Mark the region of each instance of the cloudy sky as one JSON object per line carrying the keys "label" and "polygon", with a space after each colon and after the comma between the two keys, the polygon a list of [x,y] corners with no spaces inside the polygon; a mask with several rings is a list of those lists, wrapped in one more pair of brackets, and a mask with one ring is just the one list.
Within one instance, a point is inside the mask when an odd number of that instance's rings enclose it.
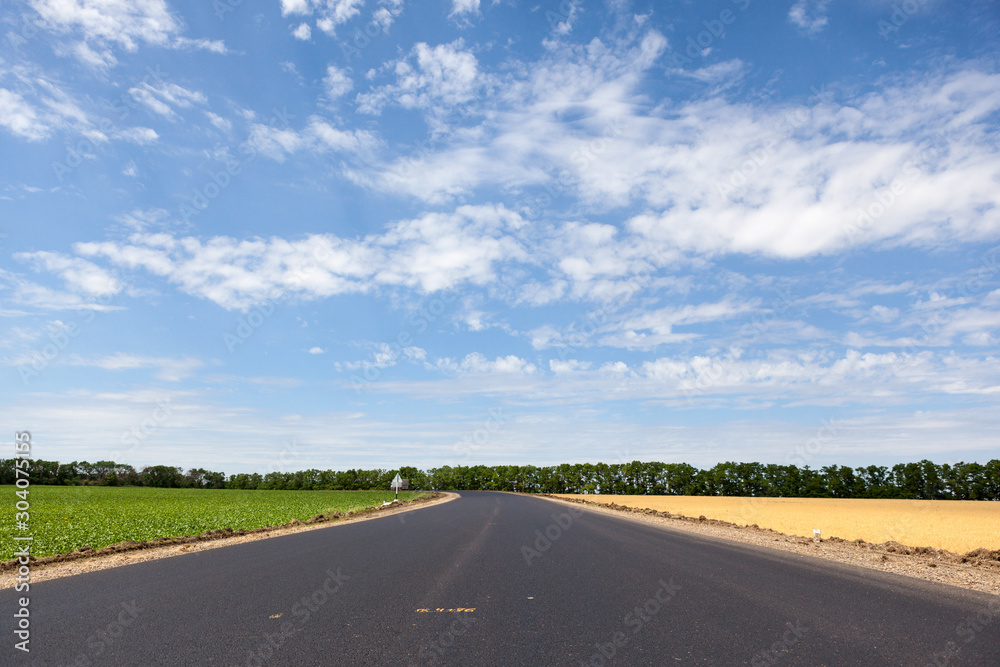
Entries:
{"label": "cloudy sky", "polygon": [[1000,453],[1000,5],[991,1],[727,0],[718,2],[455,0],[26,0],[0,7],[0,370],[0,419],[8,431],[31,430],[39,458],[205,467],[230,473],[296,469],[657,460],[708,466],[727,459],[818,466],[990,460]]}

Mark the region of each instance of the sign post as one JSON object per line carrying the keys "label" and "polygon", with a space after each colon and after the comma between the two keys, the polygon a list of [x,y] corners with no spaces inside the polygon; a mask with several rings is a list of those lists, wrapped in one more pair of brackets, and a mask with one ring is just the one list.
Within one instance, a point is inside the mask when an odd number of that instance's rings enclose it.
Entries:
{"label": "sign post", "polygon": [[398,473],[397,473],[391,483],[391,487],[395,492],[395,498],[393,499],[398,499],[398,493],[399,489],[403,486],[402,479]]}

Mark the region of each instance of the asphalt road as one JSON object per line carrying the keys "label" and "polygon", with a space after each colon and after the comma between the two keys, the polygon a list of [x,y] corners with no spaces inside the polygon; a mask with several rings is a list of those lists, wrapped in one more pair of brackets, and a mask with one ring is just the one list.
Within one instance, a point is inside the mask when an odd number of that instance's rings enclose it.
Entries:
{"label": "asphalt road", "polygon": [[5,629],[0,661],[3,665],[528,665],[1000,665],[1000,597],[659,528],[538,498],[483,492],[463,492],[459,500],[394,516],[242,544],[34,584],[29,592],[30,654],[14,650],[17,598],[25,594],[0,590]]}

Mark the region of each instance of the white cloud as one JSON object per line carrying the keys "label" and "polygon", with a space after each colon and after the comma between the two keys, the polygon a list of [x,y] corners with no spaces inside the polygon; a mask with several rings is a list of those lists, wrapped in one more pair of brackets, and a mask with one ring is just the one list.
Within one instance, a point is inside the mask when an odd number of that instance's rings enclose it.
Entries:
{"label": "white cloud", "polygon": [[479,14],[480,0],[452,0],[452,7],[451,16],[458,16],[468,14]]}
{"label": "white cloud", "polygon": [[473,99],[485,81],[478,68],[478,61],[472,52],[464,49],[464,42],[460,39],[449,44],[442,44],[432,47],[425,43],[418,43],[407,57],[396,61],[390,65],[396,79],[395,83],[376,88],[372,92],[359,94],[357,98],[359,110],[365,113],[378,114],[388,104],[398,104],[404,108],[437,109],[458,105]]}
{"label": "white cloud", "polygon": [[293,36],[298,40],[307,41],[311,38],[311,29],[309,24],[303,22],[298,25],[292,32]]}
{"label": "white cloud", "polygon": [[892,308],[880,305],[875,305],[870,308],[869,315],[871,319],[883,323],[887,323],[896,320],[899,316],[899,310],[896,308]]}
{"label": "white cloud", "polygon": [[738,59],[732,59],[694,70],[677,69],[672,71],[677,75],[691,78],[709,84],[715,84],[712,89],[713,93],[739,82],[747,69],[745,63]]}
{"label": "white cloud", "polygon": [[183,37],[179,37],[175,39],[173,46],[176,48],[189,48],[205,50],[217,54],[227,54],[229,52],[222,40],[195,39],[191,39]]}
{"label": "white cloud", "polygon": [[[10,286],[12,300],[16,303],[45,311],[58,310],[90,311],[101,312],[116,310],[121,310],[122,306],[114,306],[103,303],[98,303],[78,293],[54,290],[26,280],[9,272],[0,269],[0,279]],[[3,311],[5,315],[10,315],[12,311]]]}
{"label": "white cloud", "polygon": [[151,368],[158,369],[153,377],[170,382],[177,382],[188,378],[199,368],[203,366],[203,361],[190,357],[177,358],[143,356],[124,353],[115,354],[101,357],[85,358],[78,355],[71,355],[64,360],[68,365],[94,367],[110,371],[118,371]]}
{"label": "white cloud", "polygon": [[[747,253],[799,258],[861,246],[929,246],[996,239],[1000,234],[1000,155],[994,149],[998,135],[990,120],[1000,109],[1000,76],[967,66],[895,79],[870,94],[830,94],[810,105],[766,102],[732,103],[712,94],[653,110],[644,102],[637,86],[666,45],[663,37],[650,32],[634,47],[605,46],[595,40],[585,48],[559,44],[522,79],[504,79],[493,99],[473,103],[466,118],[481,114],[488,118],[475,128],[444,127],[434,149],[387,163],[378,174],[355,174],[355,181],[374,189],[411,195],[435,204],[471,194],[481,187],[503,188],[515,208],[529,216],[545,215],[550,190],[596,212],[637,209],[642,213],[629,215],[623,242],[642,247],[647,257],[687,254]],[[396,85],[358,96],[362,110],[376,111],[395,98],[417,106],[423,98],[415,93],[407,99]],[[416,67],[406,66],[403,72],[415,78]]]}
{"label": "white cloud", "polygon": [[572,32],[573,25],[579,17],[581,5],[580,0],[565,0],[559,4],[558,13],[550,10],[546,12],[546,17],[552,29],[553,34],[560,36],[565,36]]}
{"label": "white cloud", "polygon": [[[16,136],[31,141],[49,139],[54,133],[77,134],[88,140],[92,145],[107,143],[111,137],[142,144],[149,143],[157,138],[156,132],[147,128],[137,128],[115,129],[104,108],[99,114],[92,113],[93,101],[89,96],[79,100],[66,90],[60,81],[35,66],[19,65],[6,70],[0,67],[0,75],[7,75],[11,88],[0,88],[0,127],[5,127]],[[91,153],[86,147],[88,142],[80,142],[78,138],[72,140],[73,145],[82,145],[81,153]],[[141,95],[151,96],[149,92],[143,88]],[[170,87],[164,86],[170,100]],[[169,112],[169,108],[164,106],[160,111]],[[154,97],[156,104],[163,104]]]}
{"label": "white cloud", "polygon": [[[0,87],[0,127],[5,127],[16,136],[31,141],[47,139],[57,132],[70,132],[77,133],[95,143],[104,143],[109,139],[98,127],[97,118],[82,107],[80,102],[63,88],[63,84],[50,74],[35,65],[21,64],[6,69],[0,61],[0,77],[6,79],[6,87]],[[86,102],[92,104],[90,98],[84,98]]]}
{"label": "white cloud", "polygon": [[307,142],[295,130],[286,128],[282,129],[260,124],[255,124],[251,126],[247,144],[257,152],[277,161],[284,161],[286,155],[299,151]]}
{"label": "white cloud", "polygon": [[557,374],[564,373],[568,373],[579,370],[586,370],[590,368],[592,364],[589,362],[585,362],[573,359],[562,360],[550,359],[549,364],[550,370]]}
{"label": "white cloud", "polygon": [[491,361],[478,352],[474,352],[467,355],[459,362],[455,362],[449,359],[438,360],[438,367],[445,370],[479,374],[500,374],[531,375],[537,372],[536,366],[515,355],[508,355],[504,357],[498,357]]}
{"label": "white cloud", "polygon": [[217,236],[205,242],[192,237],[176,238],[168,234],[134,233],[127,243],[109,241],[75,244],[76,253],[91,258],[103,257],[117,266],[144,269],[155,275],[163,276],[186,292],[213,301],[226,308],[241,309],[268,299],[292,296],[310,299],[340,294],[366,292],[377,286],[402,286],[430,293],[464,283],[486,285],[495,279],[496,266],[502,262],[527,260],[526,253],[514,235],[524,224],[520,217],[504,208],[491,206],[464,206],[449,214],[435,213],[391,224],[384,233],[371,235],[359,240],[346,240],[330,234],[315,234],[295,241],[280,238],[240,240]]}
{"label": "white cloud", "polygon": [[880,354],[851,349],[839,354],[828,351],[776,349],[761,357],[748,358],[737,347],[725,353],[662,357],[630,365],[622,361],[606,362],[594,370],[589,362],[549,360],[550,374],[539,374],[533,364],[513,355],[491,359],[474,352],[459,361],[440,358],[433,367],[442,372],[441,380],[382,381],[375,391],[424,397],[484,394],[507,397],[521,404],[558,404],[589,402],[604,406],[610,401],[641,401],[684,409],[707,408],[751,409],[775,406],[857,406],[885,408],[909,404],[924,397],[945,395],[986,397],[1000,394],[1000,385],[989,367],[998,361],[995,356],[969,357],[897,350]]}
{"label": "white cloud", "polygon": [[404,5],[404,0],[379,0],[380,7],[373,12],[371,20],[372,24],[380,28],[383,32],[388,33],[389,28],[398,16],[402,13]]}
{"label": "white cloud", "polygon": [[30,0],[30,5],[40,16],[50,30],[82,38],[70,46],[70,52],[87,64],[100,68],[112,67],[117,61],[110,48],[116,46],[130,53],[137,51],[140,43],[169,48],[197,48],[225,54],[226,50],[223,42],[188,38],[181,35],[184,26],[170,11],[164,0],[135,0],[127,2],[112,0]]}
{"label": "white cloud", "polygon": [[[282,16],[317,16],[316,26],[325,33],[331,36],[335,35],[336,27],[345,23],[360,13],[360,7],[364,5],[364,0],[281,0],[281,8]],[[308,39],[308,36],[302,37],[296,34],[299,39]],[[301,31],[303,23],[295,31]]]}
{"label": "white cloud", "polygon": [[324,90],[329,99],[335,100],[349,92],[353,87],[353,82],[344,70],[330,64],[327,68],[326,75],[323,80]]}
{"label": "white cloud", "polygon": [[112,273],[86,260],[46,251],[40,251],[31,253],[15,253],[15,259],[32,263],[38,270],[45,270],[58,275],[64,280],[69,288],[88,297],[105,297],[114,295],[122,290],[123,285]]}
{"label": "white cloud", "polygon": [[826,12],[829,0],[797,0],[789,10],[788,20],[801,31],[810,35],[815,35],[824,29],[828,23]]}
{"label": "white cloud", "polygon": [[133,232],[147,231],[151,227],[162,227],[168,219],[170,214],[164,209],[134,209],[128,213],[116,217],[115,221],[125,226],[125,228]]}
{"label": "white cloud", "polygon": [[212,124],[218,129],[224,132],[229,132],[232,127],[232,122],[229,120],[209,111],[205,111],[206,116]]}
{"label": "white cloud", "polygon": [[306,131],[306,136],[310,141],[311,148],[319,152],[330,150],[348,153],[361,153],[371,150],[377,145],[378,141],[374,134],[364,130],[358,130],[348,131],[335,128],[324,121],[313,118]]}
{"label": "white cloud", "polygon": [[372,20],[374,24],[379,26],[385,33],[394,21],[395,17],[391,11],[385,7],[381,7],[373,13]]}
{"label": "white cloud", "polygon": [[294,15],[304,15],[310,13],[312,9],[310,0],[281,0],[281,12],[283,16]]}
{"label": "white cloud", "polygon": [[347,362],[334,362],[334,367],[340,371],[353,371],[369,369],[382,369],[392,367],[398,363],[401,351],[409,361],[423,361],[426,357],[426,352],[421,348],[412,346],[401,348],[397,345],[391,345],[387,343],[378,343],[373,346],[371,357],[363,360]]}
{"label": "white cloud", "polygon": [[156,142],[159,137],[156,131],[150,128],[142,127],[133,127],[118,132],[115,137],[140,145],[147,145]]}
{"label": "white cloud", "polygon": [[600,344],[612,347],[622,347],[630,349],[653,349],[660,345],[688,341],[701,336],[689,332],[681,333],[673,331],[675,326],[707,323],[727,320],[756,311],[759,307],[759,301],[727,299],[722,301],[713,303],[690,304],[678,307],[674,306],[654,310],[643,309],[616,317],[612,321],[598,329]]}
{"label": "white cloud", "polygon": [[379,144],[376,136],[367,130],[342,130],[334,127],[320,116],[311,116],[308,120],[308,124],[300,131],[289,127],[279,128],[257,123],[251,125],[247,145],[256,152],[282,163],[285,158],[301,151],[308,151],[321,154],[329,151],[360,154],[373,150]]}
{"label": "white cloud", "polygon": [[308,351],[309,354],[316,355],[323,354],[324,350],[320,347],[316,346],[311,348]]}
{"label": "white cloud", "polygon": [[22,95],[0,87],[0,126],[4,126],[13,133],[26,139],[34,141],[46,138],[49,133],[49,129],[39,118],[34,108],[24,100]]}
{"label": "white cloud", "polygon": [[373,149],[377,144],[376,136],[366,130],[343,130],[335,128],[318,116],[313,116],[306,127],[300,132],[289,128],[277,128],[260,124],[252,124],[247,142],[255,151],[279,162],[284,161],[287,156],[305,150],[323,154],[328,151],[359,154]]}
{"label": "white cloud", "polygon": [[427,355],[425,349],[415,346],[404,347],[403,350],[404,354],[412,361],[420,361],[425,360]]}
{"label": "white cloud", "polygon": [[105,0],[31,0],[30,4],[51,27],[61,30],[79,29],[87,39],[105,43],[116,43],[133,53],[141,41],[156,45],[166,45],[181,29],[181,23],[171,14],[164,0],[135,0],[131,2],[109,2]]}
{"label": "white cloud", "polygon": [[143,82],[139,86],[128,89],[129,94],[137,101],[156,113],[171,119],[177,117],[174,108],[189,109],[194,103],[203,104],[208,100],[202,92],[192,91],[173,83],[159,82],[159,85],[154,85],[148,82]]}

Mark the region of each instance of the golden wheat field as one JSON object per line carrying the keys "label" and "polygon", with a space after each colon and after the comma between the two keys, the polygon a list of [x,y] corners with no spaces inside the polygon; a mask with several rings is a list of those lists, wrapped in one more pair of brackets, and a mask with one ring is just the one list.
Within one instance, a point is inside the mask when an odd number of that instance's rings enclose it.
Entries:
{"label": "golden wheat field", "polygon": [[812,537],[814,529],[820,529],[823,538],[838,537],[848,540],[862,539],[875,544],[891,540],[911,546],[932,547],[963,553],[979,548],[1000,549],[1000,502],[970,501],[726,497],[702,496],[653,496],[560,494],[561,497],[653,509],[691,517],[700,516],[745,525],[753,524],[791,535]]}

